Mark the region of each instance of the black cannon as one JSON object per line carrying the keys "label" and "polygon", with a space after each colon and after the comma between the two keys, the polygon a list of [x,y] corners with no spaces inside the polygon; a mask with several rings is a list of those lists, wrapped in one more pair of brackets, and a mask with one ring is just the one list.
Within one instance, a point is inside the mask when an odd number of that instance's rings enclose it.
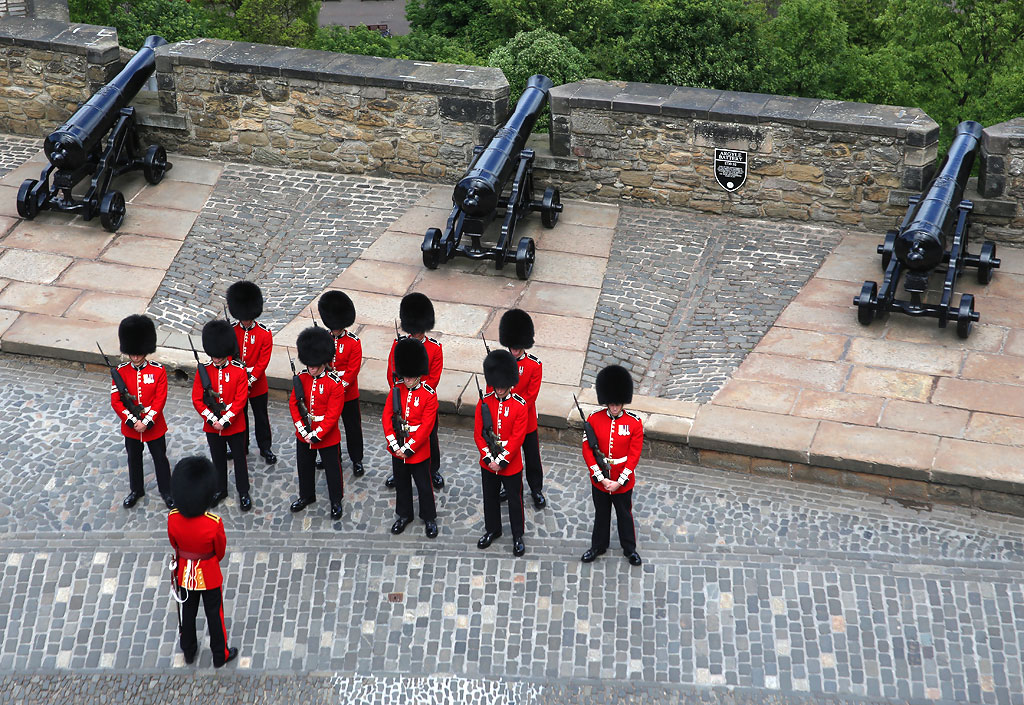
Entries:
{"label": "black cannon", "polygon": [[[421,247],[424,265],[431,270],[458,255],[475,260],[493,259],[499,271],[507,262],[515,261],[517,277],[526,280],[530,275],[534,266],[536,248],[532,238],[522,237],[512,251],[517,223],[531,211],[540,211],[544,227],[553,228],[562,210],[559,192],[556,188],[548,187],[539,201],[534,199],[533,166],[535,152],[525,145],[538,116],[544,107],[553,83],[548,77],[538,74],[531,77],[512,114],[503,127],[498,130],[486,147],[476,145],[472,164],[454,189],[453,198],[454,205],[443,232],[438,228],[429,228]],[[500,233],[495,247],[483,247],[480,242],[485,229],[495,218],[499,209],[506,209]],[[464,234],[470,236],[470,245],[460,244]],[[511,188],[507,196],[502,196],[511,177]]]}
{"label": "black cannon", "polygon": [[[17,211],[23,218],[31,220],[43,209],[82,213],[86,221],[98,214],[104,228],[113,233],[122,225],[126,210],[123,193],[110,188],[112,178],[140,168],[149,184],[158,184],[171,167],[163,147],[153,144],[142,153],[136,122],[135,109],[128,106],[153,73],[156,65],[155,49],[167,43],[162,37],[152,35],[147,38],[142,47],[117,75],[88,99],[68,120],[44,140],[44,151],[50,163],[42,172],[39,180],[27,179],[21,185],[17,198]],[[80,201],[71,192],[80,181],[91,175],[91,185]]]}
{"label": "black cannon", "polygon": [[[878,246],[885,274],[880,291],[875,281],[866,281],[855,300],[860,324],[869,325],[875,318],[896,310],[908,315],[938,318],[938,326],[945,328],[949,321],[955,321],[958,337],[969,337],[972,326],[981,317],[974,311],[974,295],[963,293],[956,308],[952,305],[953,289],[960,274],[969,266],[977,268],[978,283],[988,284],[994,270],[1000,266],[995,244],[989,241],[983,243],[978,255],[968,254],[969,216],[974,204],[963,196],[982,135],[982,126],[973,120],[958,124],[955,137],[938,173],[925,190],[924,195],[910,197],[907,211],[898,229],[888,231],[883,244]],[[939,304],[925,302],[930,276],[944,265],[945,273]],[[910,301],[895,299],[900,277],[904,276],[904,288],[910,295]],[[952,238],[948,251],[946,247],[950,234]]]}

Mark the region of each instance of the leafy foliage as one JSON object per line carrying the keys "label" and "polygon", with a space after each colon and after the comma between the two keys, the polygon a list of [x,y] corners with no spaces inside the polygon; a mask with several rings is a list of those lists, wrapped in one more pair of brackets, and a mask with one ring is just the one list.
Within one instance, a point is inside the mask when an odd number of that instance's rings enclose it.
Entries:
{"label": "leafy foliage", "polygon": [[112,4],[103,0],[70,0],[69,7],[72,17],[77,21],[117,27],[120,45],[134,50],[140,47],[148,35],[157,34],[172,42],[199,37],[210,36],[212,24],[209,14],[199,6],[179,0],[132,0],[126,3]]}

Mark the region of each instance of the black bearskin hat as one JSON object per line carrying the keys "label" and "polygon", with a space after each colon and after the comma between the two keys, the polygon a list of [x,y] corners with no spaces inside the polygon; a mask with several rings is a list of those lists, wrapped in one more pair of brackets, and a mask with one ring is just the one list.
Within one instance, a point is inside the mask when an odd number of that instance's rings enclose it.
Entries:
{"label": "black bearskin hat", "polygon": [[420,341],[412,338],[403,338],[396,343],[394,354],[394,362],[396,374],[400,377],[420,377],[429,373],[429,357],[425,347]]}
{"label": "black bearskin hat", "polygon": [[399,315],[402,330],[410,334],[425,333],[433,328],[435,324],[434,308],[429,298],[425,294],[415,292],[406,295],[401,301]]}
{"label": "black bearskin hat", "polygon": [[495,388],[510,389],[518,383],[519,377],[518,363],[509,351],[503,350],[494,350],[486,355],[483,364],[484,376],[487,384]]}
{"label": "black bearskin hat", "polygon": [[633,393],[633,380],[628,370],[619,365],[610,365],[601,370],[596,377],[596,390],[598,403],[602,405],[609,404],[628,404],[632,401]]}
{"label": "black bearskin hat", "polygon": [[331,330],[345,330],[354,323],[356,314],[353,302],[346,293],[336,290],[331,290],[324,293],[318,301],[318,309],[321,319],[326,327]]}
{"label": "black bearskin hat", "polygon": [[263,296],[261,290],[255,283],[248,281],[239,281],[228,287],[226,294],[228,308],[231,315],[239,320],[253,320],[259,317],[263,311]]}
{"label": "black bearskin hat", "polygon": [[118,334],[121,352],[128,355],[147,355],[156,351],[157,335],[155,325],[152,319],[144,315],[135,314],[125,318],[119,323]]}
{"label": "black bearskin hat", "polygon": [[237,347],[237,342],[233,326],[223,319],[214,319],[205,325],[202,332],[202,346],[207,355],[213,358],[225,358],[235,354]]}
{"label": "black bearskin hat", "polygon": [[530,349],[534,344],[534,325],[531,317],[526,311],[517,308],[507,311],[499,321],[499,340],[501,345],[507,348],[518,349]]}
{"label": "black bearskin hat", "polygon": [[296,344],[298,359],[308,367],[316,367],[329,364],[333,361],[336,351],[334,337],[324,328],[315,326],[304,329],[299,335]]}
{"label": "black bearskin hat", "polygon": [[210,508],[211,500],[217,489],[215,469],[210,459],[201,455],[194,455],[183,458],[175,465],[171,478],[171,492],[176,508],[185,517],[199,517]]}

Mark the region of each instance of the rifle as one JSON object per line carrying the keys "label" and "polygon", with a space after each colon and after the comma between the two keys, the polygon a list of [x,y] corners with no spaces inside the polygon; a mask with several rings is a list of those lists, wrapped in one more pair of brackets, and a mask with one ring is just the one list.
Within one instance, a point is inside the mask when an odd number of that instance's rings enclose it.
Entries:
{"label": "rifle", "polygon": [[404,445],[407,439],[407,425],[405,420],[401,414],[401,394],[397,380],[392,389],[392,425],[397,443],[400,447]]}
{"label": "rifle", "polygon": [[293,376],[292,382],[293,386],[293,391],[296,401],[296,405],[299,411],[301,421],[306,429],[307,433],[312,433],[313,423],[304,399],[305,393],[301,380],[296,371],[293,360],[289,351],[287,351]]}
{"label": "rifle", "polygon": [[189,342],[197,364],[197,374],[203,388],[203,394],[202,399],[207,408],[219,418],[223,417],[226,412],[226,408],[214,390],[206,367],[200,363],[198,355],[190,336],[188,336]]}
{"label": "rifle", "polygon": [[178,559],[177,554],[174,555],[168,565],[172,589],[171,594],[172,599],[175,603],[176,607],[178,626],[178,633],[180,638],[182,629],[181,616],[181,604],[185,601],[180,596],[179,587],[177,581],[177,564]]}
{"label": "rifle", "polygon": [[[108,358],[102,350],[102,349],[97,341],[97,346],[109,369],[114,384],[118,392],[121,402],[126,408],[137,420],[141,421],[145,413],[144,409],[135,396],[129,392],[123,378],[119,374],[114,366],[110,363]],[[152,421],[147,425],[152,427]]]}
{"label": "rifle", "polygon": [[483,393],[479,383],[478,378],[474,374],[474,380],[478,389],[479,401],[481,408],[481,417],[483,429],[483,436],[492,457],[496,462],[499,455],[503,452],[503,448],[500,443],[494,432],[493,425],[493,419],[490,411],[484,402]]}
{"label": "rifle", "polygon": [[483,342],[487,354],[490,354],[491,351],[485,338],[483,332],[481,332],[480,335],[481,339]]}
{"label": "rifle", "polygon": [[576,396],[577,395],[573,395],[574,401],[584,425],[584,430],[587,443],[595,459],[595,462],[606,478],[610,479],[611,472],[606,459],[599,449],[596,432],[583,413]]}

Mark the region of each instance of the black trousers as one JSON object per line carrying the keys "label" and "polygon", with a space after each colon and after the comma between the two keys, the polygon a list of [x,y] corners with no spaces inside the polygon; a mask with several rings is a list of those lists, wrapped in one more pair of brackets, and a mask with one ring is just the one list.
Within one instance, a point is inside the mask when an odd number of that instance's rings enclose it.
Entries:
{"label": "black trousers", "polygon": [[435,423],[429,437],[430,447],[430,469],[432,474],[439,472],[440,466],[440,453],[438,437],[438,424],[435,418]]}
{"label": "black trousers", "polygon": [[364,455],[364,445],[361,424],[360,401],[358,397],[345,402],[341,416],[345,431],[348,454],[353,464],[362,463]]}
{"label": "black trousers", "polygon": [[538,493],[543,491],[543,472],[540,455],[538,431],[534,431],[526,434],[522,447],[524,459],[526,481],[530,488],[531,492]]}
{"label": "black trousers", "polygon": [[395,478],[396,500],[396,514],[400,517],[412,520],[414,507],[413,500],[412,485],[415,481],[419,502],[419,517],[425,521],[431,521],[436,520],[436,507],[428,460],[412,464],[406,462],[392,455],[393,474]]}
{"label": "black trousers", "polygon": [[250,484],[245,447],[245,434],[240,432],[227,436],[222,436],[216,433],[206,433],[211,455],[211,459],[218,473],[219,480],[218,487],[220,491],[227,492],[227,469],[226,448],[230,446],[233,456],[236,489],[240,495],[250,494]]}
{"label": "black trousers", "polygon": [[296,438],[296,456],[299,487],[299,497],[307,499],[315,499],[316,495],[315,463],[318,452],[322,462],[327,482],[331,505],[340,503],[343,499],[344,493],[343,481],[340,458],[340,443],[318,449],[311,448],[309,444]]}
{"label": "black trousers", "polygon": [[223,611],[222,592],[220,587],[204,590],[188,590],[179,586],[180,597],[185,600],[181,607],[181,624],[180,645],[183,652],[190,660],[196,655],[198,648],[196,629],[196,620],[200,599],[202,600],[207,622],[214,665],[219,666],[225,663],[228,653],[226,630]]}
{"label": "black trousers", "polygon": [[245,440],[245,449],[250,448],[250,437],[249,408],[252,407],[252,425],[258,448],[262,452],[270,451],[272,443],[271,430],[268,413],[268,392],[258,396],[250,397],[247,401],[243,413],[246,419]]}
{"label": "black trousers", "polygon": [[522,472],[506,476],[499,475],[488,469],[481,468],[481,472],[484,506],[485,531],[492,533],[502,533],[501,504],[499,497],[499,488],[504,484],[508,497],[508,504],[511,532],[514,539],[522,537],[524,533],[524,517]]}
{"label": "black trousers", "polygon": [[622,493],[610,494],[591,485],[593,500],[595,507],[595,522],[591,544],[592,549],[600,551],[608,548],[610,537],[610,518],[612,505],[615,509],[618,533],[621,547],[625,553],[632,553],[636,548],[636,542],[634,522],[632,514],[632,489]]}
{"label": "black trousers", "polygon": [[[125,437],[125,443],[128,459],[130,490],[140,495],[145,494],[145,485],[143,467],[143,442],[137,439]],[[150,451],[153,458],[158,488],[161,495],[170,495],[170,469],[166,451],[166,435],[160,437],[147,442]]]}

